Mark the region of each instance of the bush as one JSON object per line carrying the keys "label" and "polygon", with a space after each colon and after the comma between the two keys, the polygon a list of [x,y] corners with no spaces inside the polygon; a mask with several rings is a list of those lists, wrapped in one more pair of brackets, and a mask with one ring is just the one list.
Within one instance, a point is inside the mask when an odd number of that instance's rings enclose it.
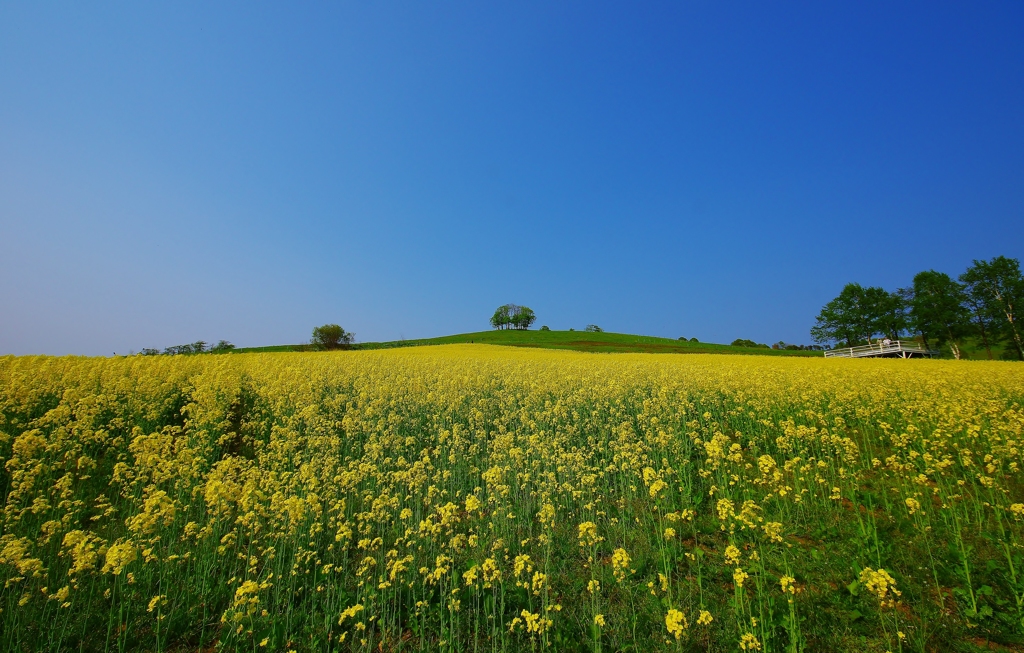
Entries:
{"label": "bush", "polygon": [[313,329],[311,340],[310,344],[316,349],[323,350],[329,350],[349,347],[354,340],[354,333],[347,332],[340,326],[336,324],[327,324]]}
{"label": "bush", "polygon": [[747,339],[736,339],[730,345],[733,346],[755,348],[761,348],[770,349],[769,345],[757,343],[751,340]]}
{"label": "bush", "polygon": [[689,341],[689,342],[694,343],[699,343],[699,340],[695,337],[691,337]]}
{"label": "bush", "polygon": [[603,329],[598,326],[593,324],[590,324],[586,326],[585,331],[587,332],[591,332],[596,333],[603,332]]}
{"label": "bush", "polygon": [[549,327],[546,325],[544,325],[540,327],[540,331],[550,331]]}

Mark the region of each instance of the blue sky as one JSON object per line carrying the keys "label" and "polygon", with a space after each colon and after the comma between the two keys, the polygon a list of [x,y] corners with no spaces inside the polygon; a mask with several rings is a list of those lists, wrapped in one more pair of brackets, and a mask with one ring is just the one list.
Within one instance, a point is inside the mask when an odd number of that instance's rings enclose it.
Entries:
{"label": "blue sky", "polygon": [[493,308],[508,301],[530,306],[554,330],[596,323],[607,330],[724,342],[739,338],[803,343],[820,307],[850,281],[896,289],[925,268],[959,274],[974,258],[1024,257],[1024,8],[1021,3],[599,3],[595,2],[435,3],[0,3],[0,353],[109,354],[222,337],[242,346],[302,342],[319,323],[339,322],[361,341],[424,337],[485,329]]}

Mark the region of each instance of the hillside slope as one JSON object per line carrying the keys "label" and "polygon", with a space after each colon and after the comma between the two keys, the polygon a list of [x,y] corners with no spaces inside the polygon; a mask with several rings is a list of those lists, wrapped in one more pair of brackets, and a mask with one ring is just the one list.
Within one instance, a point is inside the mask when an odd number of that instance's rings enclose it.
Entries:
{"label": "hillside slope", "polygon": [[[772,350],[763,348],[735,347],[728,345],[690,342],[657,337],[603,332],[595,333],[577,331],[501,330],[491,330],[424,339],[360,343],[353,345],[354,349],[376,349],[462,343],[473,343],[597,352],[668,353],[706,353],[797,356],[821,356],[821,352]],[[268,347],[242,348],[235,350],[241,352],[299,351],[305,348],[301,345],[281,345]]]}

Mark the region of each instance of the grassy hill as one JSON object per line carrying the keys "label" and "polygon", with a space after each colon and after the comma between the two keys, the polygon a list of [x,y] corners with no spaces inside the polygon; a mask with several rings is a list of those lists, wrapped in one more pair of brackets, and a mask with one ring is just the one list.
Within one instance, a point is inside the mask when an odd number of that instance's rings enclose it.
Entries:
{"label": "grassy hill", "polygon": [[[425,339],[360,343],[353,345],[354,349],[362,350],[461,343],[473,343],[597,352],[670,353],[707,353],[800,356],[822,356],[821,352],[805,351],[787,351],[704,343],[696,343],[665,338],[603,332],[595,333],[577,331],[503,330],[491,330]],[[300,351],[305,348],[301,345],[280,345],[267,347],[239,348],[236,352],[265,352]]]}

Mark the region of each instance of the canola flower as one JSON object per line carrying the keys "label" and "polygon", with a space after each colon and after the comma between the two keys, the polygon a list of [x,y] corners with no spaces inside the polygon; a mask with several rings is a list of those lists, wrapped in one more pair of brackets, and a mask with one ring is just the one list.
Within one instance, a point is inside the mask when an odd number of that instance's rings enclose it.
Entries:
{"label": "canola flower", "polygon": [[[934,613],[962,623],[964,632],[1013,635],[1024,617],[1024,481],[1024,370],[1014,364],[943,361],[845,361],[708,356],[600,355],[476,346],[453,346],[370,352],[98,359],[0,356],[0,487],[4,502],[0,528],[0,647],[4,650],[206,650],[525,650],[573,642],[595,649],[696,646],[702,650],[843,650],[830,631],[801,632],[803,610],[849,584],[850,563],[860,567],[858,610],[876,615],[865,634],[879,651],[914,639]],[[808,557],[814,549],[845,564],[825,568]]]}

